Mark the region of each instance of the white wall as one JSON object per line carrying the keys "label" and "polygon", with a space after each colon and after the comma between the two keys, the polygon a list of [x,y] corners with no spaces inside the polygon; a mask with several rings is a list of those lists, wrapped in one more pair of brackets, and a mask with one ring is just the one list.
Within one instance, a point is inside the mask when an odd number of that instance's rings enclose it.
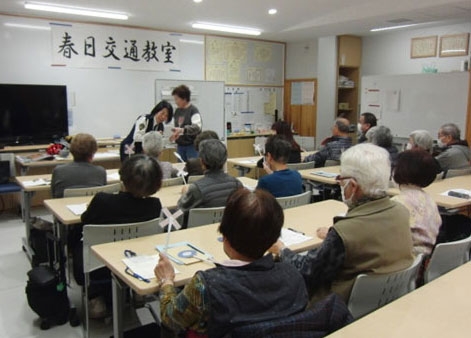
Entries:
{"label": "white wall", "polygon": [[424,65],[428,66],[433,64],[437,67],[439,72],[446,72],[459,70],[461,61],[466,59],[466,57],[452,57],[442,58],[436,57],[413,59],[410,58],[410,50],[411,38],[438,35],[438,49],[440,36],[444,35],[471,32],[471,22],[466,23],[434,27],[421,28],[403,31],[399,31],[363,37],[362,75],[401,74],[420,73]]}
{"label": "white wall", "polygon": [[291,43],[287,43],[286,66],[286,78],[289,79],[316,78],[317,74],[318,40],[313,41]]}
{"label": "white wall", "polygon": [[335,36],[319,38],[318,51],[318,77],[318,92],[317,97],[318,101],[317,110],[317,122],[316,135],[317,145],[319,145],[322,140],[331,135],[331,127],[336,115],[336,93],[337,71],[337,37]]}
{"label": "white wall", "polygon": [[[33,25],[48,26],[50,21],[35,19],[25,19],[6,16],[0,16],[0,82],[5,83],[40,84],[49,84],[66,85],[69,96],[69,110],[72,111],[73,125],[68,129],[71,134],[79,132],[89,132],[98,137],[110,137],[117,134],[122,136],[126,136],[138,115],[149,113],[155,104],[155,79],[163,79],[204,80],[204,45],[181,43],[181,72],[158,72],[103,69],[91,69],[64,67],[51,67],[51,31],[37,30],[4,26],[4,22],[14,22]],[[192,40],[198,39],[205,40],[203,36],[191,35]],[[70,100],[70,96],[75,96],[75,104]],[[192,56],[184,58],[185,54]]]}

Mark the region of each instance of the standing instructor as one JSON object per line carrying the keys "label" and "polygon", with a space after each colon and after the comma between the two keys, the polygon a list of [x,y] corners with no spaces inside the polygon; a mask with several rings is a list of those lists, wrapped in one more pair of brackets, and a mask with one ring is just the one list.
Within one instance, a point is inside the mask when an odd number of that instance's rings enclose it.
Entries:
{"label": "standing instructor", "polygon": [[172,94],[177,108],[175,111],[174,118],[175,128],[171,129],[173,133],[169,141],[174,141],[178,144],[177,151],[185,162],[189,159],[198,157],[198,154],[195,148],[194,143],[195,138],[202,131],[202,121],[201,116],[197,108],[190,102],[191,98],[191,90],[185,85],[181,85],[173,89]]}

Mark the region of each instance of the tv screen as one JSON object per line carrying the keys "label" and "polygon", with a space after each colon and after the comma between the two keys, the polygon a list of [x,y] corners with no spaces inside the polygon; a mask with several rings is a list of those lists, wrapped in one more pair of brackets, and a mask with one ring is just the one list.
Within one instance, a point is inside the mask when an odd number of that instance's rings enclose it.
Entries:
{"label": "tv screen", "polygon": [[64,136],[68,134],[68,124],[67,95],[66,86],[54,85],[39,85],[7,84],[0,84],[0,142],[7,144],[18,144],[47,143]]}

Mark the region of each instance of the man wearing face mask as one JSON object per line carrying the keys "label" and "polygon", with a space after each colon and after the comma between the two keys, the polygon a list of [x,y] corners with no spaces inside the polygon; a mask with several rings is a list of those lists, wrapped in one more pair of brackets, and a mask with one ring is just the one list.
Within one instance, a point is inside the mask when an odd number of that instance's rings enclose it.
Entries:
{"label": "man wearing face mask", "polygon": [[471,157],[468,145],[466,141],[460,139],[460,130],[456,124],[448,123],[440,127],[438,134],[438,146],[443,150],[436,158],[442,170],[446,172],[451,169],[459,169],[468,168],[470,165],[470,161]]}
{"label": "man wearing face mask", "polygon": [[369,129],[376,126],[377,124],[377,120],[375,115],[371,113],[367,112],[366,112],[362,114],[361,114],[358,125],[358,131],[360,134],[360,136],[358,140],[358,143],[362,143],[366,141],[367,141],[366,134]]}
{"label": "man wearing face mask", "polygon": [[353,147],[344,152],[341,158],[341,174],[337,177],[342,193],[342,199],[349,208],[346,215],[334,218],[334,225],[324,234],[318,232],[318,236],[325,239],[321,247],[309,251],[305,256],[296,254],[283,246],[282,242],[277,242],[269,251],[279,255],[280,259],[293,265],[300,271],[304,278],[311,298],[311,304],[333,292],[339,294],[347,303],[356,277],[362,273],[386,274],[408,268],[413,263],[412,244],[409,226],[409,214],[406,208],[390,200],[386,193],[389,184],[390,168],[389,156],[386,150],[371,144],[362,144]]}

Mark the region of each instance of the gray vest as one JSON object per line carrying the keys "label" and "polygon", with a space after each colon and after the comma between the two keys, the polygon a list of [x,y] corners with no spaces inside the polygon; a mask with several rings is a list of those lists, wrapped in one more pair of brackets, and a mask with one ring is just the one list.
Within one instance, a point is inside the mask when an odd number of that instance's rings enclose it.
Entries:
{"label": "gray vest", "polygon": [[200,190],[202,197],[202,202],[199,207],[205,208],[225,206],[228,196],[235,190],[242,187],[242,183],[237,179],[228,175],[221,171],[209,171],[205,173],[205,177],[193,183]]}

